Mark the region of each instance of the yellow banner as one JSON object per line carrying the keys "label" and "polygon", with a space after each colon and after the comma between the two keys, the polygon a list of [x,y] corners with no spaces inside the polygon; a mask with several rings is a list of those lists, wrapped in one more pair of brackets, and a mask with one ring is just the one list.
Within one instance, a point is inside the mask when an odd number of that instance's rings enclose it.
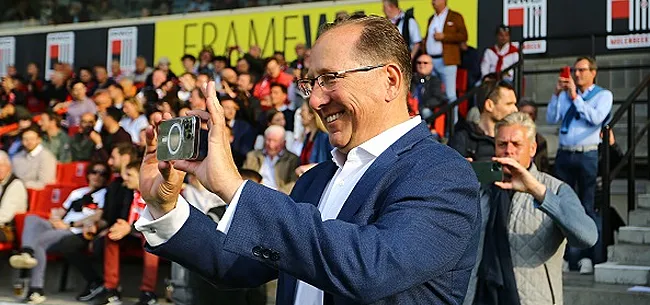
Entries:
{"label": "yellow banner", "polygon": [[[294,45],[305,42],[308,46],[315,40],[320,23],[333,21],[337,12],[344,11],[350,13],[362,11],[368,14],[383,15],[382,0],[371,1],[339,2],[323,2],[286,6],[278,6],[213,13],[209,16],[193,17],[183,16],[182,19],[158,21],[155,26],[155,46],[154,53],[156,62],[160,57],[167,56],[172,63],[171,68],[177,70],[182,67],[180,59],[185,53],[197,56],[204,45],[211,45],[216,54],[225,54],[229,46],[240,46],[246,51],[250,45],[259,45],[263,51],[263,56],[271,56],[274,51],[285,51],[288,62],[295,59]],[[461,13],[465,20],[469,37],[468,43],[475,46],[477,38],[477,0],[465,0],[461,1],[450,1],[450,8]],[[430,0],[403,0],[399,2],[402,10],[413,8],[415,16],[423,36],[426,32],[427,21],[434,12]]]}

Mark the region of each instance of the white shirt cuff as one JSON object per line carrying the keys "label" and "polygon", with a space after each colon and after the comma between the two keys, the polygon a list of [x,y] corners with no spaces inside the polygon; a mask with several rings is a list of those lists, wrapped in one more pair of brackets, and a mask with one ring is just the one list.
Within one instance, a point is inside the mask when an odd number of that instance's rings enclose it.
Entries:
{"label": "white shirt cuff", "polygon": [[174,236],[183,226],[189,217],[190,211],[189,204],[180,194],[175,208],[163,216],[157,219],[153,219],[148,206],[145,208],[140,217],[136,222],[135,225],[136,230],[142,232],[147,242],[154,247],[158,246],[166,242]]}
{"label": "white shirt cuff", "polygon": [[235,211],[243,189],[247,181],[243,182],[235,193],[231,202],[228,206],[223,216],[219,222],[217,228],[217,230],[225,234],[229,231]]}

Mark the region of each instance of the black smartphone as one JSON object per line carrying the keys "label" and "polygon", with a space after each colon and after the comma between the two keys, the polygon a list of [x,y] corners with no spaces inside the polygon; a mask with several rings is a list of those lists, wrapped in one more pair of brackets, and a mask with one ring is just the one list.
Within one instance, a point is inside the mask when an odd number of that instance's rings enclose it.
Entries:
{"label": "black smartphone", "polygon": [[207,143],[208,131],[201,129],[201,119],[197,116],[187,116],[185,117],[179,117],[164,121],[159,125],[157,155],[158,160],[164,161],[177,160],[203,160],[207,154]]}
{"label": "black smartphone", "polygon": [[491,161],[478,161],[474,162],[470,162],[476,174],[478,179],[481,184],[491,184],[498,181],[503,181],[503,169],[501,164],[497,162]]}

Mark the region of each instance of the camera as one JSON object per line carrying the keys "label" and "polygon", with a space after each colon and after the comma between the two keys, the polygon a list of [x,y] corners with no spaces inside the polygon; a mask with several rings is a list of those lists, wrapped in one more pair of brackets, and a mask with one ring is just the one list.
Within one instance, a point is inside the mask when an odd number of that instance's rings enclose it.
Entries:
{"label": "camera", "polygon": [[203,160],[207,154],[207,130],[201,130],[201,119],[197,116],[187,116],[185,117],[180,117],[164,121],[159,125],[158,134],[157,159],[162,161],[179,160]]}

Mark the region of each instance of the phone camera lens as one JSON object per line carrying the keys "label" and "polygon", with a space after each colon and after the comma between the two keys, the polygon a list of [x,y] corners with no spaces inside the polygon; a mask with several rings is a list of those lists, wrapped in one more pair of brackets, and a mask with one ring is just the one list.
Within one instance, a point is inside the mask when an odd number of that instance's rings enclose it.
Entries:
{"label": "phone camera lens", "polygon": [[497,163],[493,163],[492,166],[492,171],[500,171],[501,169],[501,164]]}

